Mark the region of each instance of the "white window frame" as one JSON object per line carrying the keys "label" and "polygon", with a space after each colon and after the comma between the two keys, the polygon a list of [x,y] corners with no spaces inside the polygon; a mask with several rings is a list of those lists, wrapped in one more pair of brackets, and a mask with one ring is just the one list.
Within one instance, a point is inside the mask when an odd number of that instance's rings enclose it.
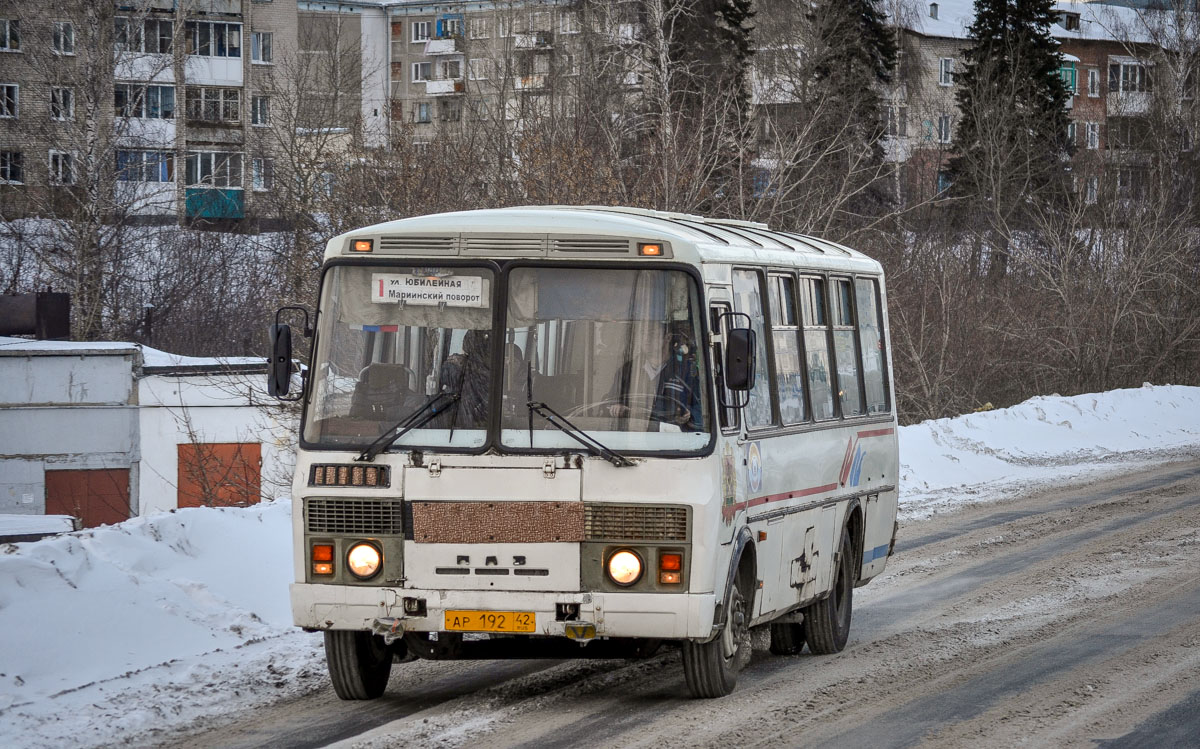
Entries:
{"label": "white window frame", "polygon": [[[188,37],[188,55],[199,57],[217,57],[223,59],[241,59],[243,55],[243,24],[219,21],[203,21],[197,20],[185,22],[190,25],[190,29],[185,26]],[[209,25],[209,49],[208,54],[200,54],[199,33],[200,25]],[[216,39],[215,32],[218,27],[222,27],[220,33],[226,36],[226,55],[216,55]],[[229,54],[228,34],[231,30],[236,32],[238,55]]]}
{"label": "white window frame", "polygon": [[1099,122],[1088,122],[1085,124],[1086,146],[1087,150],[1098,150],[1099,146]]}
{"label": "white window frame", "polygon": [[1100,95],[1100,68],[1090,67],[1087,69],[1088,87],[1088,97],[1097,99]]}
{"label": "white window frame", "polygon": [[[433,65],[431,61],[411,62],[411,83],[418,83],[432,80],[433,70]],[[422,76],[421,72],[423,70],[428,72]]]}
{"label": "white window frame", "polygon": [[72,22],[68,21],[55,21],[53,26],[52,41],[52,50],[54,54],[62,56],[75,56],[75,46],[74,27]]}
{"label": "white window frame", "polygon": [[559,29],[561,34],[576,34],[580,33],[580,22],[578,13],[570,10],[563,10],[559,16]]}
{"label": "white window frame", "polygon": [[251,125],[257,127],[266,127],[270,125],[270,97],[265,95],[253,95],[251,99]]}
{"label": "white window frame", "polygon": [[[173,151],[135,149],[122,149],[117,152],[118,169],[117,174],[117,181],[162,184],[172,184],[175,179],[174,159],[175,155]],[[133,155],[132,159],[128,158],[124,169],[120,169],[121,154]],[[153,170],[153,179],[145,179],[148,170]],[[123,179],[122,173],[130,176]]]}
{"label": "white window frame", "polygon": [[1085,178],[1084,183],[1084,203],[1088,205],[1093,205],[1098,202],[1099,180],[1097,176],[1090,176]]}
{"label": "white window frame", "polygon": [[[70,186],[75,184],[74,156],[71,152],[56,150],[50,150],[48,154],[49,180],[51,185],[62,186]],[[62,178],[65,170],[67,178]]]}
{"label": "white window frame", "polygon": [[938,86],[953,86],[954,82],[954,58],[948,57],[939,58]]}
{"label": "white window frame", "polygon": [[[7,163],[4,167],[4,172],[0,172],[0,184],[17,185],[24,185],[24,165],[23,152],[14,150],[0,150],[0,153],[8,154]],[[20,163],[19,168],[21,172],[20,179],[11,179],[12,169],[12,157],[15,155]]]}
{"label": "white window frame", "polygon": [[952,142],[952,126],[950,114],[943,114],[939,116],[937,123],[937,139],[939,143],[947,144]]}
{"label": "white window frame", "polygon": [[428,41],[431,37],[431,21],[412,21],[410,24],[410,38],[412,43],[422,43]]}
{"label": "white window frame", "polygon": [[[183,177],[186,187],[217,189],[243,189],[243,154],[239,152],[196,150],[186,152]],[[228,164],[232,156],[238,157],[237,166],[236,184],[230,184],[230,173]],[[197,181],[191,183],[187,179],[187,171],[194,157],[196,165],[195,170]],[[202,174],[202,164],[206,159],[209,163],[209,181],[204,181]],[[222,163],[224,167],[225,184],[217,184],[218,168]],[[223,161],[218,163],[218,157],[223,157]]]}
{"label": "white window frame", "polygon": [[[438,73],[441,80],[463,80],[463,60],[460,58],[440,60],[438,65],[439,69]],[[452,66],[457,66],[457,75],[451,70]]]}
{"label": "white window frame", "polygon": [[273,32],[265,31],[260,31],[251,33],[251,64],[268,65],[273,64]]}
{"label": "white window frame", "polygon": [[489,80],[491,58],[470,58],[467,62],[467,73],[469,80]]}
{"label": "white window frame", "polygon": [[[1109,77],[1110,87],[1109,94],[1149,93],[1151,89],[1150,79],[1152,64],[1135,58],[1111,56],[1109,60]],[[1135,68],[1140,70],[1139,78],[1141,83],[1140,87],[1126,89],[1127,76],[1124,71],[1128,68]],[[1112,80],[1111,70],[1112,66],[1118,66],[1117,85],[1116,90],[1111,86]]]}
{"label": "white window frame", "polygon": [[[413,122],[419,124],[425,124],[433,122],[433,109],[431,101],[415,101],[412,114]],[[423,111],[424,117],[420,116]]]}
{"label": "white window frame", "polygon": [[442,18],[443,34],[443,38],[462,37],[465,21],[461,18]]}
{"label": "white window frame", "polygon": [[251,186],[253,191],[258,192],[266,192],[271,190],[273,185],[273,160],[262,157],[258,157],[251,160]]}
{"label": "white window frame", "polygon": [[74,121],[74,89],[69,87],[50,87],[50,115],[52,120],[66,122]]}
{"label": "white window frame", "polygon": [[19,117],[20,111],[20,85],[15,83],[0,83],[0,105],[7,99],[5,89],[11,88],[13,91],[11,112],[0,109],[0,119],[15,119]]}
{"label": "white window frame", "polygon": [[[21,52],[20,40],[20,23],[19,19],[0,19],[0,52]],[[15,23],[17,32],[15,35],[17,41],[16,46],[12,45],[13,34],[11,32]]]}
{"label": "white window frame", "polygon": [[486,39],[490,38],[491,34],[492,19],[487,16],[467,18],[467,28],[468,34],[471,39]]}
{"label": "white window frame", "polygon": [[1067,123],[1067,137],[1068,143],[1072,146],[1077,145],[1077,124],[1074,120]]}

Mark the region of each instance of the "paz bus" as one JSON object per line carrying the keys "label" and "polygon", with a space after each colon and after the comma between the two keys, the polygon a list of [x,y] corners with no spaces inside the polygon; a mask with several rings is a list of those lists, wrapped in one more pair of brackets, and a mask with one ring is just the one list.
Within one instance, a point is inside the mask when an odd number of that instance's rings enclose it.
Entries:
{"label": "paz bus", "polygon": [[[898,450],[883,272],[879,263],[848,247],[754,223],[628,208],[551,206],[468,211],[408,218],[354,230],[328,241],[314,320],[301,308],[282,308],[271,328],[270,392],[302,404],[293,516],[295,582],[290,590],[295,625],[323,633],[331,681],[341,699],[373,699],[383,694],[394,662],[423,658],[646,656],[663,646],[681,649],[686,687],[697,698],[728,695],[750,651],[750,628],[769,626],[772,653],[837,653],[848,640],[854,589],[880,573],[893,549],[896,533]],[[292,330],[281,315],[302,313],[312,353],[306,368],[292,364]]]}

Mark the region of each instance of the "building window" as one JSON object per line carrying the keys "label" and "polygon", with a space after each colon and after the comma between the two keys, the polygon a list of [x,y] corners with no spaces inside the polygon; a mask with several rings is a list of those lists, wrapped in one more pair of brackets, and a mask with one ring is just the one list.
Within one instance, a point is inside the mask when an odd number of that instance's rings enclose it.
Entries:
{"label": "building window", "polygon": [[1069,146],[1074,147],[1077,143],[1077,124],[1073,121],[1067,123],[1067,131],[1066,129],[1067,142]]}
{"label": "building window", "polygon": [[417,123],[428,123],[432,121],[432,116],[431,103],[426,101],[414,102],[413,115],[413,121]]}
{"label": "building window", "polygon": [[74,185],[73,157],[72,154],[58,151],[51,151],[49,154],[49,164],[50,180],[51,184],[60,185]]}
{"label": "building window", "polygon": [[1074,63],[1068,63],[1059,68],[1059,75],[1063,82],[1068,93],[1073,96],[1078,94],[1077,70]]}
{"label": "building window", "polygon": [[75,44],[73,24],[70,22],[61,21],[54,23],[53,31],[52,44],[53,51],[57,54],[62,55],[75,55]]}
{"label": "building window", "polygon": [[1088,78],[1088,96],[1093,98],[1100,97],[1099,70],[1095,68],[1089,68],[1087,72]]}
{"label": "building window", "polygon": [[430,36],[430,21],[410,22],[411,34],[411,41],[415,43],[429,40]]}
{"label": "building window", "polygon": [[951,143],[951,119],[949,115],[944,114],[939,116],[937,124],[937,140],[941,143]]}
{"label": "building window", "polygon": [[443,122],[457,122],[461,120],[462,107],[462,103],[460,99],[451,99],[447,98],[441,100],[439,104],[439,120]]}
{"label": "building window", "polygon": [[252,103],[251,119],[252,125],[259,126],[265,126],[269,125],[269,97],[265,96],[252,96]]}
{"label": "building window", "polygon": [[468,60],[468,75],[471,80],[485,80],[489,78],[491,60],[487,58],[477,58]]}
{"label": "building window", "polygon": [[1097,150],[1099,146],[1099,123],[1093,122],[1087,122],[1085,126],[1086,144],[1086,148],[1090,150]]}
{"label": "building window", "polygon": [[175,90],[173,86],[126,84],[115,84],[114,106],[116,116],[158,119],[170,119],[174,118],[175,98]]}
{"label": "building window", "polygon": [[440,77],[444,80],[461,80],[462,76],[462,60],[446,60],[439,63],[440,71]]}
{"label": "building window", "polygon": [[1135,62],[1121,62],[1109,64],[1109,92],[1131,93],[1148,92],[1152,90],[1152,82],[1149,69],[1145,65]]}
{"label": "building window", "polygon": [[185,180],[188,186],[201,186],[223,188],[231,187],[239,189],[242,185],[242,155],[238,153],[216,152],[188,152],[186,160]]}
{"label": "building window", "polygon": [[938,3],[930,3],[929,8],[929,17],[935,20],[939,18],[939,7]]}
{"label": "building window", "polygon": [[938,83],[942,86],[951,86],[954,82],[954,58],[939,58],[939,72]]}
{"label": "building window", "polygon": [[165,54],[169,54],[172,50],[173,24],[171,20],[154,18],[142,20],[118,17],[114,19],[114,46],[117,51]]}
{"label": "building window", "polygon": [[0,118],[14,118],[18,116],[19,112],[19,85],[15,84],[0,84]]}
{"label": "building window", "polygon": [[887,135],[893,137],[907,137],[907,128],[908,108],[905,106],[888,106],[885,112],[886,121],[885,126]]}
{"label": "building window", "polygon": [[235,88],[189,87],[186,94],[187,119],[209,122],[240,122],[240,90]]}
{"label": "building window", "polygon": [[580,32],[580,23],[578,13],[573,11],[564,11],[559,15],[560,23],[560,31],[564,34],[576,34]]}
{"label": "building window", "polygon": [[62,121],[70,121],[74,119],[74,105],[73,88],[53,87],[50,92],[50,109],[52,119]]}
{"label": "building window", "polygon": [[461,38],[463,34],[463,20],[459,17],[448,17],[437,20],[437,38],[452,38],[457,37]]}
{"label": "building window", "polygon": [[1099,182],[1097,176],[1086,177],[1085,183],[1084,200],[1086,204],[1091,205],[1096,203],[1098,199]]}
{"label": "building window", "polygon": [[411,81],[415,83],[418,82],[429,81],[432,77],[432,62],[414,62],[411,69],[412,73]]}
{"label": "building window", "polygon": [[491,33],[491,18],[481,17],[479,18],[473,18],[468,21],[469,34],[472,39],[485,39],[490,37]]}
{"label": "building window", "polygon": [[254,32],[252,35],[252,62],[257,63],[268,64],[272,62],[272,44],[273,32]]}
{"label": "building window", "polygon": [[20,51],[20,24],[19,20],[0,19],[0,51]]}
{"label": "building window", "polygon": [[1059,20],[1065,30],[1072,31],[1078,31],[1080,28],[1081,15],[1077,13],[1063,13],[1059,15]]}
{"label": "building window", "polygon": [[570,53],[563,53],[558,56],[561,64],[560,70],[562,75],[569,76],[573,76],[578,75],[579,71],[578,61],[575,55]]}
{"label": "building window", "polygon": [[0,151],[0,183],[15,184],[23,184],[23,161],[21,152],[13,151]]}
{"label": "building window", "polygon": [[241,38],[242,24],[201,21],[188,21],[186,27],[188,38],[188,54],[195,56],[241,58]]}
{"label": "building window", "polygon": [[254,158],[252,161],[252,188],[256,191],[267,191],[272,188],[273,178],[273,160],[264,158]]}
{"label": "building window", "polygon": [[174,153],[166,151],[118,150],[116,156],[117,179],[121,181],[163,183],[174,183]]}

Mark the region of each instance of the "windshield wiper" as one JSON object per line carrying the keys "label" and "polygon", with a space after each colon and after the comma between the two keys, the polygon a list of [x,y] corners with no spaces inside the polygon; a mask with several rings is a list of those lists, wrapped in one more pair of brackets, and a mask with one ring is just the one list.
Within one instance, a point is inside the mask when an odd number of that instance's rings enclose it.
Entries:
{"label": "windshield wiper", "polygon": [[[448,406],[457,402],[460,397],[459,392],[441,392],[429,398],[423,405],[400,421],[386,430],[354,460],[361,462],[370,462],[405,434],[414,429],[421,427],[442,413],[446,409],[437,407],[443,399],[449,399]],[[400,430],[391,436],[387,436],[394,430]]]}
{"label": "windshield wiper", "polygon": [[543,402],[530,401],[527,405],[531,414],[536,413],[557,428],[587,448],[590,453],[602,457],[618,467],[628,467],[636,465],[631,460],[610,449],[574,425]]}

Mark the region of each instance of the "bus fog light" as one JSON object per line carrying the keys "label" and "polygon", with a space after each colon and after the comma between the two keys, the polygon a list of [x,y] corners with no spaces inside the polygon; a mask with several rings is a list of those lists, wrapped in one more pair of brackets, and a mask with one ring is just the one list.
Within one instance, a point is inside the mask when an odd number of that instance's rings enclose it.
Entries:
{"label": "bus fog light", "polygon": [[351,572],[360,579],[365,579],[374,575],[379,571],[382,560],[380,550],[370,543],[358,543],[351,548],[347,556],[347,564]]}
{"label": "bus fog light", "polygon": [[677,571],[673,572],[665,571],[661,571],[659,577],[659,582],[663,584],[677,584],[681,582],[681,573]]}
{"label": "bus fog light", "polygon": [[642,559],[634,552],[626,549],[615,552],[609,557],[607,565],[607,572],[611,580],[620,586],[628,586],[634,584],[640,579],[643,569]]}

